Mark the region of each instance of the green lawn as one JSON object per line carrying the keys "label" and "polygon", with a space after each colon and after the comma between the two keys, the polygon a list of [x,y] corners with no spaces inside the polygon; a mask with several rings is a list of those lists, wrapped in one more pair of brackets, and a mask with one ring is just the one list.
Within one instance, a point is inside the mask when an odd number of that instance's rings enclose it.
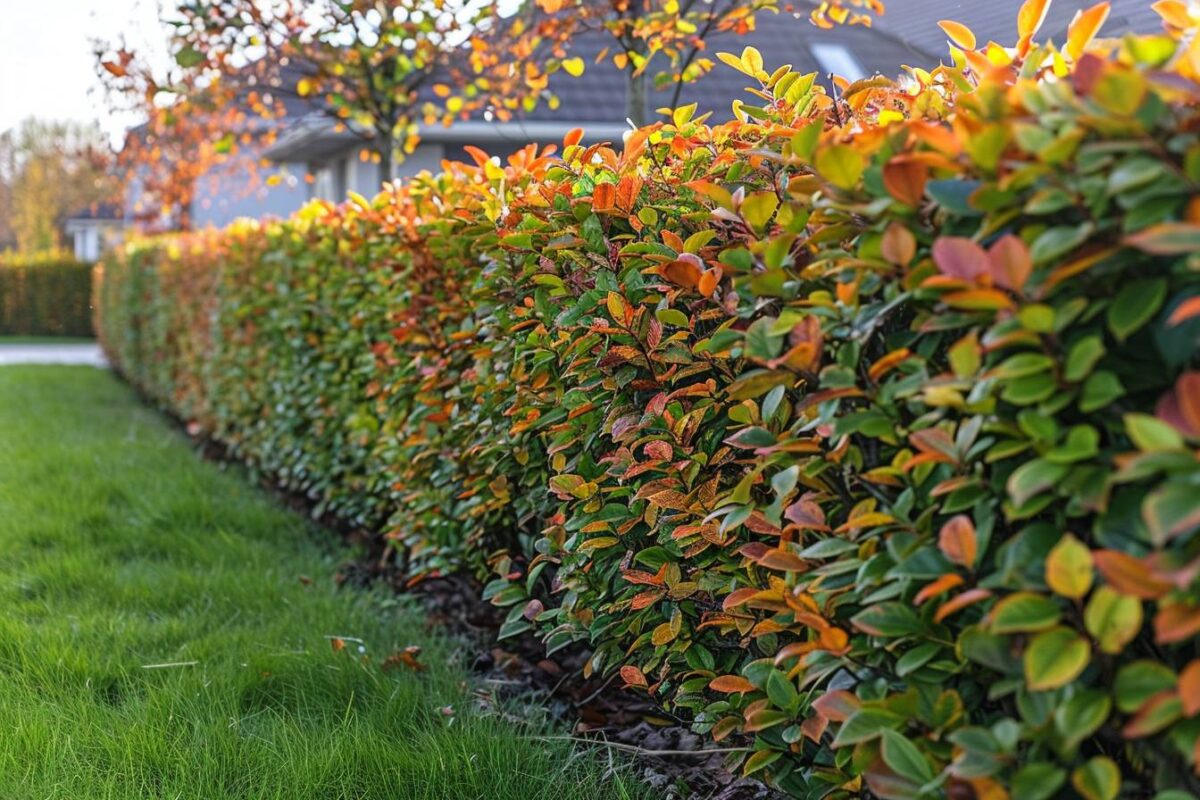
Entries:
{"label": "green lawn", "polygon": [[94,344],[97,340],[87,337],[61,336],[51,336],[5,335],[0,337],[0,345],[30,345],[53,344]]}
{"label": "green lawn", "polygon": [[[198,460],[186,441],[109,374],[89,367],[0,367],[0,676],[0,798],[454,798],[586,800],[643,796],[643,790],[625,774],[606,775],[608,759],[573,751],[570,742],[536,739],[545,728],[516,726],[474,710],[470,686],[452,644],[425,631],[419,612],[380,594],[334,590],[332,538],[270,503],[238,474]],[[379,669],[382,659],[408,645],[421,645],[425,671]],[[330,636],[346,637],[346,649],[334,653]],[[369,659],[358,656],[356,639],[363,640]]]}

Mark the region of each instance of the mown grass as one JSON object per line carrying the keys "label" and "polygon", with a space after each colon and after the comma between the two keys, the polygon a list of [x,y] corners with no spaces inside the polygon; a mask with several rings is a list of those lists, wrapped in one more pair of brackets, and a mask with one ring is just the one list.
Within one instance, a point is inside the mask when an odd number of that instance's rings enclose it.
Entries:
{"label": "mown grass", "polygon": [[[330,578],[337,555],[304,520],[273,505],[239,476],[197,459],[186,442],[109,374],[89,367],[0,367],[0,671],[0,798],[454,798],[590,800],[644,796],[636,781],[562,742],[536,738],[545,728],[516,726],[477,710],[453,643],[426,631],[418,611],[380,594],[335,589]],[[396,649],[420,644],[425,671],[382,671],[378,664]],[[361,638],[366,658],[352,641],[336,653],[326,636]]]}
{"label": "mown grass", "polygon": [[36,345],[93,344],[97,341],[93,338],[74,336],[26,335],[0,335],[0,345]]}

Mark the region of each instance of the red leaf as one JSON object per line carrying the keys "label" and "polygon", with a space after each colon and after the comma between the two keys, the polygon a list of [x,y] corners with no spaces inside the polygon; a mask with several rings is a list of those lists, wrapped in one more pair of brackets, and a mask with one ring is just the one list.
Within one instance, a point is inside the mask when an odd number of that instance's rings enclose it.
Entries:
{"label": "red leaf", "polygon": [[1020,292],[1027,281],[1032,271],[1032,259],[1029,251],[1023,240],[1013,234],[1007,234],[995,242],[988,251],[990,270],[993,282],[997,285],[1013,291]]}
{"label": "red leaf", "polygon": [[621,677],[624,681],[626,686],[635,686],[643,688],[648,688],[648,683],[644,674],[638,667],[630,665],[625,665],[620,668],[619,672]]}
{"label": "red leaf", "polygon": [[980,245],[970,239],[962,237],[944,236],[935,241],[932,248],[932,256],[939,270],[946,275],[967,282],[973,283],[981,276],[988,272],[990,263],[987,254]]}

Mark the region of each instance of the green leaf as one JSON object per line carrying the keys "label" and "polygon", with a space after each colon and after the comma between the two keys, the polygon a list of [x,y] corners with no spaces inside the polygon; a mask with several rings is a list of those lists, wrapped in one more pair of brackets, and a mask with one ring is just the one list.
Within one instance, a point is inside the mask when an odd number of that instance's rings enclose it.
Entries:
{"label": "green leaf", "polygon": [[1167,283],[1163,278],[1134,281],[1124,286],[1107,309],[1106,320],[1109,328],[1119,341],[1123,341],[1153,317],[1161,307],[1167,293]]}
{"label": "green leaf", "polygon": [[871,707],[865,707],[857,710],[846,719],[834,740],[833,744],[834,748],[878,738],[884,730],[897,728],[904,722],[904,718],[893,712],[883,709]]}
{"label": "green leaf", "polygon": [[817,150],[815,164],[819,173],[837,187],[848,190],[855,187],[864,170],[865,164],[862,155],[855,149],[848,145],[839,144]]}
{"label": "green leaf", "polygon": [[1112,708],[1112,701],[1105,692],[1098,690],[1085,690],[1074,695],[1068,701],[1057,708],[1054,715],[1056,729],[1061,737],[1065,748],[1071,750],[1097,730],[1107,720]]}
{"label": "green leaf", "polygon": [[743,202],[740,210],[742,216],[755,232],[760,234],[764,232],[767,225],[778,207],[778,197],[774,192],[766,191],[750,193]]}
{"label": "green leaf", "polygon": [[1142,504],[1142,516],[1150,533],[1151,541],[1158,547],[1162,547],[1172,539],[1189,533],[1200,526],[1200,504],[1196,503],[1197,488],[1190,484],[1174,482],[1161,486],[1148,493]]}
{"label": "green leaf", "polygon": [[1100,336],[1091,335],[1075,343],[1069,350],[1063,377],[1070,382],[1079,382],[1088,376],[1097,362],[1106,352]]}
{"label": "green leaf", "polygon": [[897,602],[883,602],[870,607],[855,615],[851,620],[854,625],[869,634],[882,637],[888,637],[908,635],[922,631],[924,627],[921,620],[908,604]]}
{"label": "green leaf", "polygon": [[1022,506],[1030,499],[1059,482],[1067,473],[1069,468],[1065,465],[1053,463],[1043,459],[1035,459],[1020,466],[1011,474],[1007,483],[1007,490],[1010,498],[1017,507]]}
{"label": "green leaf", "polygon": [[989,616],[989,629],[995,634],[1003,634],[1044,630],[1053,627],[1061,617],[1061,609],[1054,600],[1031,592],[1017,592],[1004,598],[995,605]]}
{"label": "green leaf", "polygon": [[1121,775],[1118,767],[1112,760],[1104,756],[1095,756],[1072,773],[1072,785],[1087,800],[1115,800],[1120,790]]}
{"label": "green leaf", "polygon": [[745,336],[745,355],[750,358],[762,362],[770,361],[779,355],[784,339],[783,335],[772,335],[771,328],[775,322],[774,318],[764,317],[755,321],[747,330]]}
{"label": "green leaf", "polygon": [[1037,762],[1023,766],[1013,777],[1010,796],[1022,800],[1046,800],[1057,795],[1058,790],[1066,780],[1067,774],[1065,770],[1048,762]]}
{"label": "green leaf", "polygon": [[655,315],[658,320],[664,324],[682,328],[689,328],[689,323],[688,317],[682,312],[676,309],[666,308],[656,310]]}
{"label": "green leaf", "polygon": [[1120,653],[1126,644],[1132,640],[1141,629],[1143,614],[1141,601],[1137,598],[1121,595],[1105,584],[1094,591],[1085,610],[1084,617],[1086,629],[1096,640],[1101,651],[1112,654]]}
{"label": "green leaf", "polygon": [[800,700],[800,696],[793,683],[779,670],[772,670],[766,680],[766,691],[772,703],[779,708],[790,712],[797,707]]}
{"label": "green leaf", "polygon": [[883,760],[894,772],[919,784],[928,783],[933,777],[933,771],[928,761],[911,741],[901,734],[893,730],[884,728],[881,732],[881,752]]}
{"label": "green leaf", "polygon": [[1175,428],[1154,416],[1142,413],[1128,413],[1123,416],[1126,431],[1132,441],[1142,452],[1155,452],[1179,450],[1184,447],[1183,438]]}
{"label": "green leaf", "polygon": [[1177,680],[1175,673],[1168,667],[1160,662],[1144,659],[1126,664],[1118,670],[1113,686],[1117,708],[1124,713],[1133,713],[1143,706],[1146,701],[1154,695],[1174,687]]}
{"label": "green leaf", "polygon": [[1125,394],[1125,389],[1115,374],[1105,369],[1091,374],[1084,383],[1079,404],[1080,410],[1086,413],[1095,411],[1108,405]]}
{"label": "green leaf", "polygon": [[1070,628],[1060,627],[1040,633],[1031,640],[1026,649],[1023,660],[1024,671],[1028,688],[1032,691],[1041,691],[1058,688],[1072,682],[1087,666],[1090,659],[1090,648],[1087,641]]}
{"label": "green leaf", "polygon": [[1030,249],[1030,254],[1035,266],[1041,266],[1060,259],[1086,241],[1091,235],[1095,226],[1089,222],[1071,226],[1061,226],[1049,228],[1035,239]]}

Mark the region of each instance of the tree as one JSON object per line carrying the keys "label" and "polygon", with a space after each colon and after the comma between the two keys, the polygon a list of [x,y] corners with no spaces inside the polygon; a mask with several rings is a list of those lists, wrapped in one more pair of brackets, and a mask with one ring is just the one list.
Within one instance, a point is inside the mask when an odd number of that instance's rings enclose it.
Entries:
{"label": "tree", "polygon": [[[743,34],[754,30],[759,12],[780,12],[780,0],[524,0],[516,6],[476,0],[180,0],[170,21],[171,75],[156,80],[136,52],[109,47],[101,59],[110,84],[142,106],[149,120],[144,146],[131,152],[144,174],[163,174],[157,189],[166,208],[184,205],[196,176],[218,156],[233,157],[246,136],[246,113],[276,118],[286,97],[301,97],[370,144],[385,176],[392,176],[394,165],[418,145],[421,125],[449,124],[485,110],[503,122],[551,98],[547,91],[550,77],[560,71],[579,77],[587,68],[582,58],[571,53],[573,40],[588,33],[610,41],[599,56],[628,74],[627,111],[633,123],[644,124],[649,76],[660,89],[674,85],[676,101],[683,84],[699,79],[715,65],[705,54],[708,37],[722,33]],[[870,21],[837,3],[821,5],[812,15],[818,24]],[[879,0],[844,0],[854,6],[879,10]],[[216,153],[203,141],[223,143],[224,153]]]}
{"label": "tree", "polygon": [[62,246],[62,223],[68,215],[85,208],[115,201],[119,198],[119,184],[110,172],[112,153],[97,125],[29,119],[0,137],[0,213],[5,217],[0,223],[0,241],[7,237],[20,253],[33,253],[56,249]]}
{"label": "tree", "polygon": [[[480,95],[476,81],[466,76],[464,46],[472,33],[489,24],[495,13],[492,4],[478,0],[323,0],[315,3],[296,0],[201,0],[180,4],[172,44],[175,60],[195,86],[202,82],[190,76],[204,76],[207,82],[244,83],[249,76],[275,90],[274,103],[287,96],[308,98],[313,107],[335,119],[339,125],[376,143],[376,158],[385,176],[392,176],[393,165],[416,147],[420,123],[449,122],[468,109],[469,99]],[[421,91],[439,79],[437,94]]]}
{"label": "tree", "polygon": [[[524,3],[509,25],[492,27],[477,37],[472,59],[475,72],[487,75],[500,90],[492,101],[503,107],[513,108],[504,95],[520,82],[544,84],[549,75],[561,70],[578,77],[586,66],[580,57],[571,55],[573,40],[584,34],[601,35],[607,42],[596,61],[608,61],[628,75],[627,116],[635,125],[646,123],[647,78],[652,75],[657,88],[676,86],[672,105],[676,104],[684,84],[697,80],[713,68],[714,62],[704,55],[707,37],[721,33],[744,34],[754,30],[759,11],[779,12],[778,0],[539,0]],[[662,69],[651,73],[652,67],[662,64]]]}

